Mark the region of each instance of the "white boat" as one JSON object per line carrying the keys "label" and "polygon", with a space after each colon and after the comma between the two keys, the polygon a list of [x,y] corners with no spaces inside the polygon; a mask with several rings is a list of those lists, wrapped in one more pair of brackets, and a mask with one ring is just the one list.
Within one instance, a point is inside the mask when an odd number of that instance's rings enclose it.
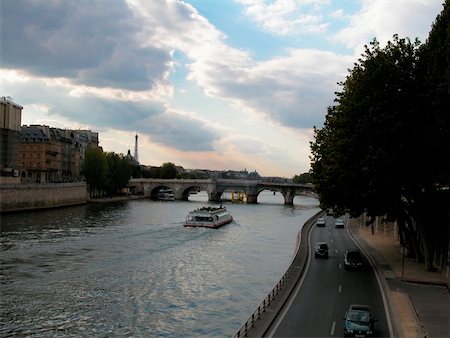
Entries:
{"label": "white boat", "polygon": [[226,207],[221,206],[219,207],[205,207],[199,208],[189,212],[186,218],[184,225],[186,227],[198,227],[217,228],[222,226],[228,223],[232,222],[233,218],[231,214],[227,211]]}
{"label": "white boat", "polygon": [[173,201],[175,200],[175,196],[173,192],[169,189],[161,189],[158,194],[158,200],[167,201]]}

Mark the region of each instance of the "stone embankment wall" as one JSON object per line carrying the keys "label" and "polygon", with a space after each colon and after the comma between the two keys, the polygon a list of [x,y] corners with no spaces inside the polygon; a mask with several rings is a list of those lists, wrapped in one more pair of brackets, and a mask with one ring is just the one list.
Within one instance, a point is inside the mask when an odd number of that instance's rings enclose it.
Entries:
{"label": "stone embankment wall", "polygon": [[57,207],[81,204],[87,203],[87,192],[85,182],[77,182],[75,183],[63,183],[41,184],[14,184],[0,185],[0,212],[9,212]]}

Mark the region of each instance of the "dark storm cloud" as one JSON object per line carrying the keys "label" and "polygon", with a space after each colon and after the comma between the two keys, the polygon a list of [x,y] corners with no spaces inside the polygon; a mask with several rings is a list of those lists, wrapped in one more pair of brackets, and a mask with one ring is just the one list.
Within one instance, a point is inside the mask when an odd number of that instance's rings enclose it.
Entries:
{"label": "dark storm cloud", "polygon": [[2,4],[1,37],[2,45],[1,52],[2,68],[23,69],[34,75],[49,77],[69,77],[76,83],[94,86],[141,90],[149,89],[157,82],[162,80],[169,67],[170,56],[168,52],[149,47],[144,47],[137,41],[138,25],[133,13],[122,1],[38,1],[4,0]]}

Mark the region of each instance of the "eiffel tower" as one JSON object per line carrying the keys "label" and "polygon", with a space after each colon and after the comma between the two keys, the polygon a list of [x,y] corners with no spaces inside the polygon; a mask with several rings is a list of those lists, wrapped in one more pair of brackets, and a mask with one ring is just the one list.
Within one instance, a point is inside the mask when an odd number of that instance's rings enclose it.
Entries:
{"label": "eiffel tower", "polygon": [[137,162],[139,162],[138,155],[138,136],[136,132],[135,138],[135,142],[134,157]]}

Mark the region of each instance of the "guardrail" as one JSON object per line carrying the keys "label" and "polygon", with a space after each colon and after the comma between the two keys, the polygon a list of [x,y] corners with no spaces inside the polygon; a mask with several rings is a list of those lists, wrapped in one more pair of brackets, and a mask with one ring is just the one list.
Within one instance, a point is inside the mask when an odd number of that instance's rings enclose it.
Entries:
{"label": "guardrail", "polygon": [[[263,313],[265,313],[267,308],[276,301],[276,296],[280,294],[282,291],[286,291],[284,294],[285,299],[282,303],[277,305],[281,308],[284,303],[294,288],[301,276],[303,272],[308,252],[308,247],[306,237],[307,234],[317,220],[324,212],[320,211],[312,217],[306,222],[297,236],[296,251],[293,259],[289,267],[280,280],[264,299],[245,323],[241,327],[237,333],[232,338],[246,337],[248,332],[255,327],[255,323],[261,318]],[[273,317],[268,324],[272,323]],[[305,238],[304,242],[302,242],[302,238]]]}

